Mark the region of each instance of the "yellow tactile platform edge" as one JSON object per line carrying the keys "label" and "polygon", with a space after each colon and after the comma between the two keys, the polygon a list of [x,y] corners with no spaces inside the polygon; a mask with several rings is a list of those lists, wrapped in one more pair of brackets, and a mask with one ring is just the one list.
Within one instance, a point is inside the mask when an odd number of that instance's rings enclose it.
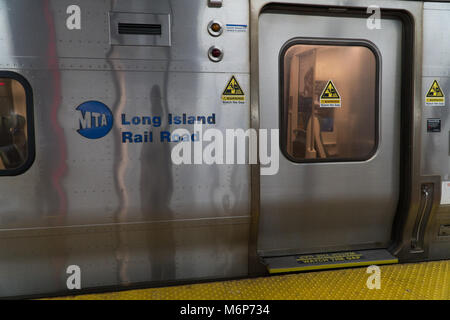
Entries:
{"label": "yellow tactile platform edge", "polygon": [[366,285],[367,280],[370,275],[366,273],[366,267],[358,268],[284,275],[260,278],[171,287],[129,291],[68,297],[58,299],[93,300],[136,300],[237,300],[282,300],[287,299],[291,300],[330,299],[334,300],[347,299],[369,300],[374,299],[386,300],[431,299],[450,300],[450,261],[433,262],[380,266],[381,272],[381,288],[369,290]]}

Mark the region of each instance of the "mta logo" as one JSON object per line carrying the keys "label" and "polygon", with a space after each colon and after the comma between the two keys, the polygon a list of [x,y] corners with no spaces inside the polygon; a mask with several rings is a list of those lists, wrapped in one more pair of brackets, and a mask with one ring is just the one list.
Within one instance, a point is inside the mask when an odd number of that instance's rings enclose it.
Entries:
{"label": "mta logo", "polygon": [[98,139],[102,138],[108,134],[111,130],[113,126],[113,115],[110,109],[104,104],[100,102],[96,101],[89,101],[82,104],[76,109],[79,113],[79,128],[77,132],[84,137],[90,139]]}

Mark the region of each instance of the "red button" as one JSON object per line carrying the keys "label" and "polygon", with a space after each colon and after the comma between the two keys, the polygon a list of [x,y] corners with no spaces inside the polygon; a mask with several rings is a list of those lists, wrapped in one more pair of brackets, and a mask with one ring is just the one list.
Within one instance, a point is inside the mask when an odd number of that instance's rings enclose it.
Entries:
{"label": "red button", "polygon": [[222,55],[222,51],[219,49],[218,48],[214,48],[211,52],[211,54],[214,58],[218,58]]}

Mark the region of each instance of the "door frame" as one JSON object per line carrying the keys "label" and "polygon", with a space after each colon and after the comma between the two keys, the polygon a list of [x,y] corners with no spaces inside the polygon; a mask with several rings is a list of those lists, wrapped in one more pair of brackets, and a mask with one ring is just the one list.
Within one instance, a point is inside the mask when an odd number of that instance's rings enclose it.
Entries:
{"label": "door frame", "polygon": [[[401,166],[399,203],[395,217],[391,236],[392,242],[389,251],[404,261],[411,259],[411,238],[421,199],[421,184],[426,179],[420,176],[420,154],[421,146],[420,135],[422,123],[421,110],[422,44],[422,19],[423,3],[410,1],[380,1],[379,5],[381,9],[382,18],[398,19],[402,22],[403,30],[402,49],[401,112],[400,145],[401,152],[400,157]],[[373,3],[369,0],[362,0],[358,1],[357,7],[343,7],[338,0],[318,0],[313,3],[302,0],[292,0],[287,3],[273,3],[269,0],[250,0],[250,22],[251,86],[250,108],[251,114],[250,124],[251,128],[258,130],[260,126],[259,81],[259,16],[263,13],[284,13],[306,15],[320,15],[340,17],[361,17],[368,18],[367,9]],[[248,257],[248,265],[249,275],[259,275],[267,273],[257,252],[257,245],[259,229],[260,201],[260,164],[251,165],[251,220],[249,236]]]}

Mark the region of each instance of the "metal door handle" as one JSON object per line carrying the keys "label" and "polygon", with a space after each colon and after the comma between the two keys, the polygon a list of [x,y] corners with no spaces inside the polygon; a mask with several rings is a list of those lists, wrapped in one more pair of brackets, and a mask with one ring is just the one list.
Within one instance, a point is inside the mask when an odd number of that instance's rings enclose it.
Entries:
{"label": "metal door handle", "polygon": [[423,203],[419,214],[417,220],[414,230],[413,237],[411,244],[414,253],[424,252],[423,245],[423,237],[424,237],[423,233],[425,229],[424,227],[424,223],[427,219],[432,206],[430,206],[430,200],[433,193],[433,189],[430,184],[426,184],[422,186],[422,199],[421,203]]}

